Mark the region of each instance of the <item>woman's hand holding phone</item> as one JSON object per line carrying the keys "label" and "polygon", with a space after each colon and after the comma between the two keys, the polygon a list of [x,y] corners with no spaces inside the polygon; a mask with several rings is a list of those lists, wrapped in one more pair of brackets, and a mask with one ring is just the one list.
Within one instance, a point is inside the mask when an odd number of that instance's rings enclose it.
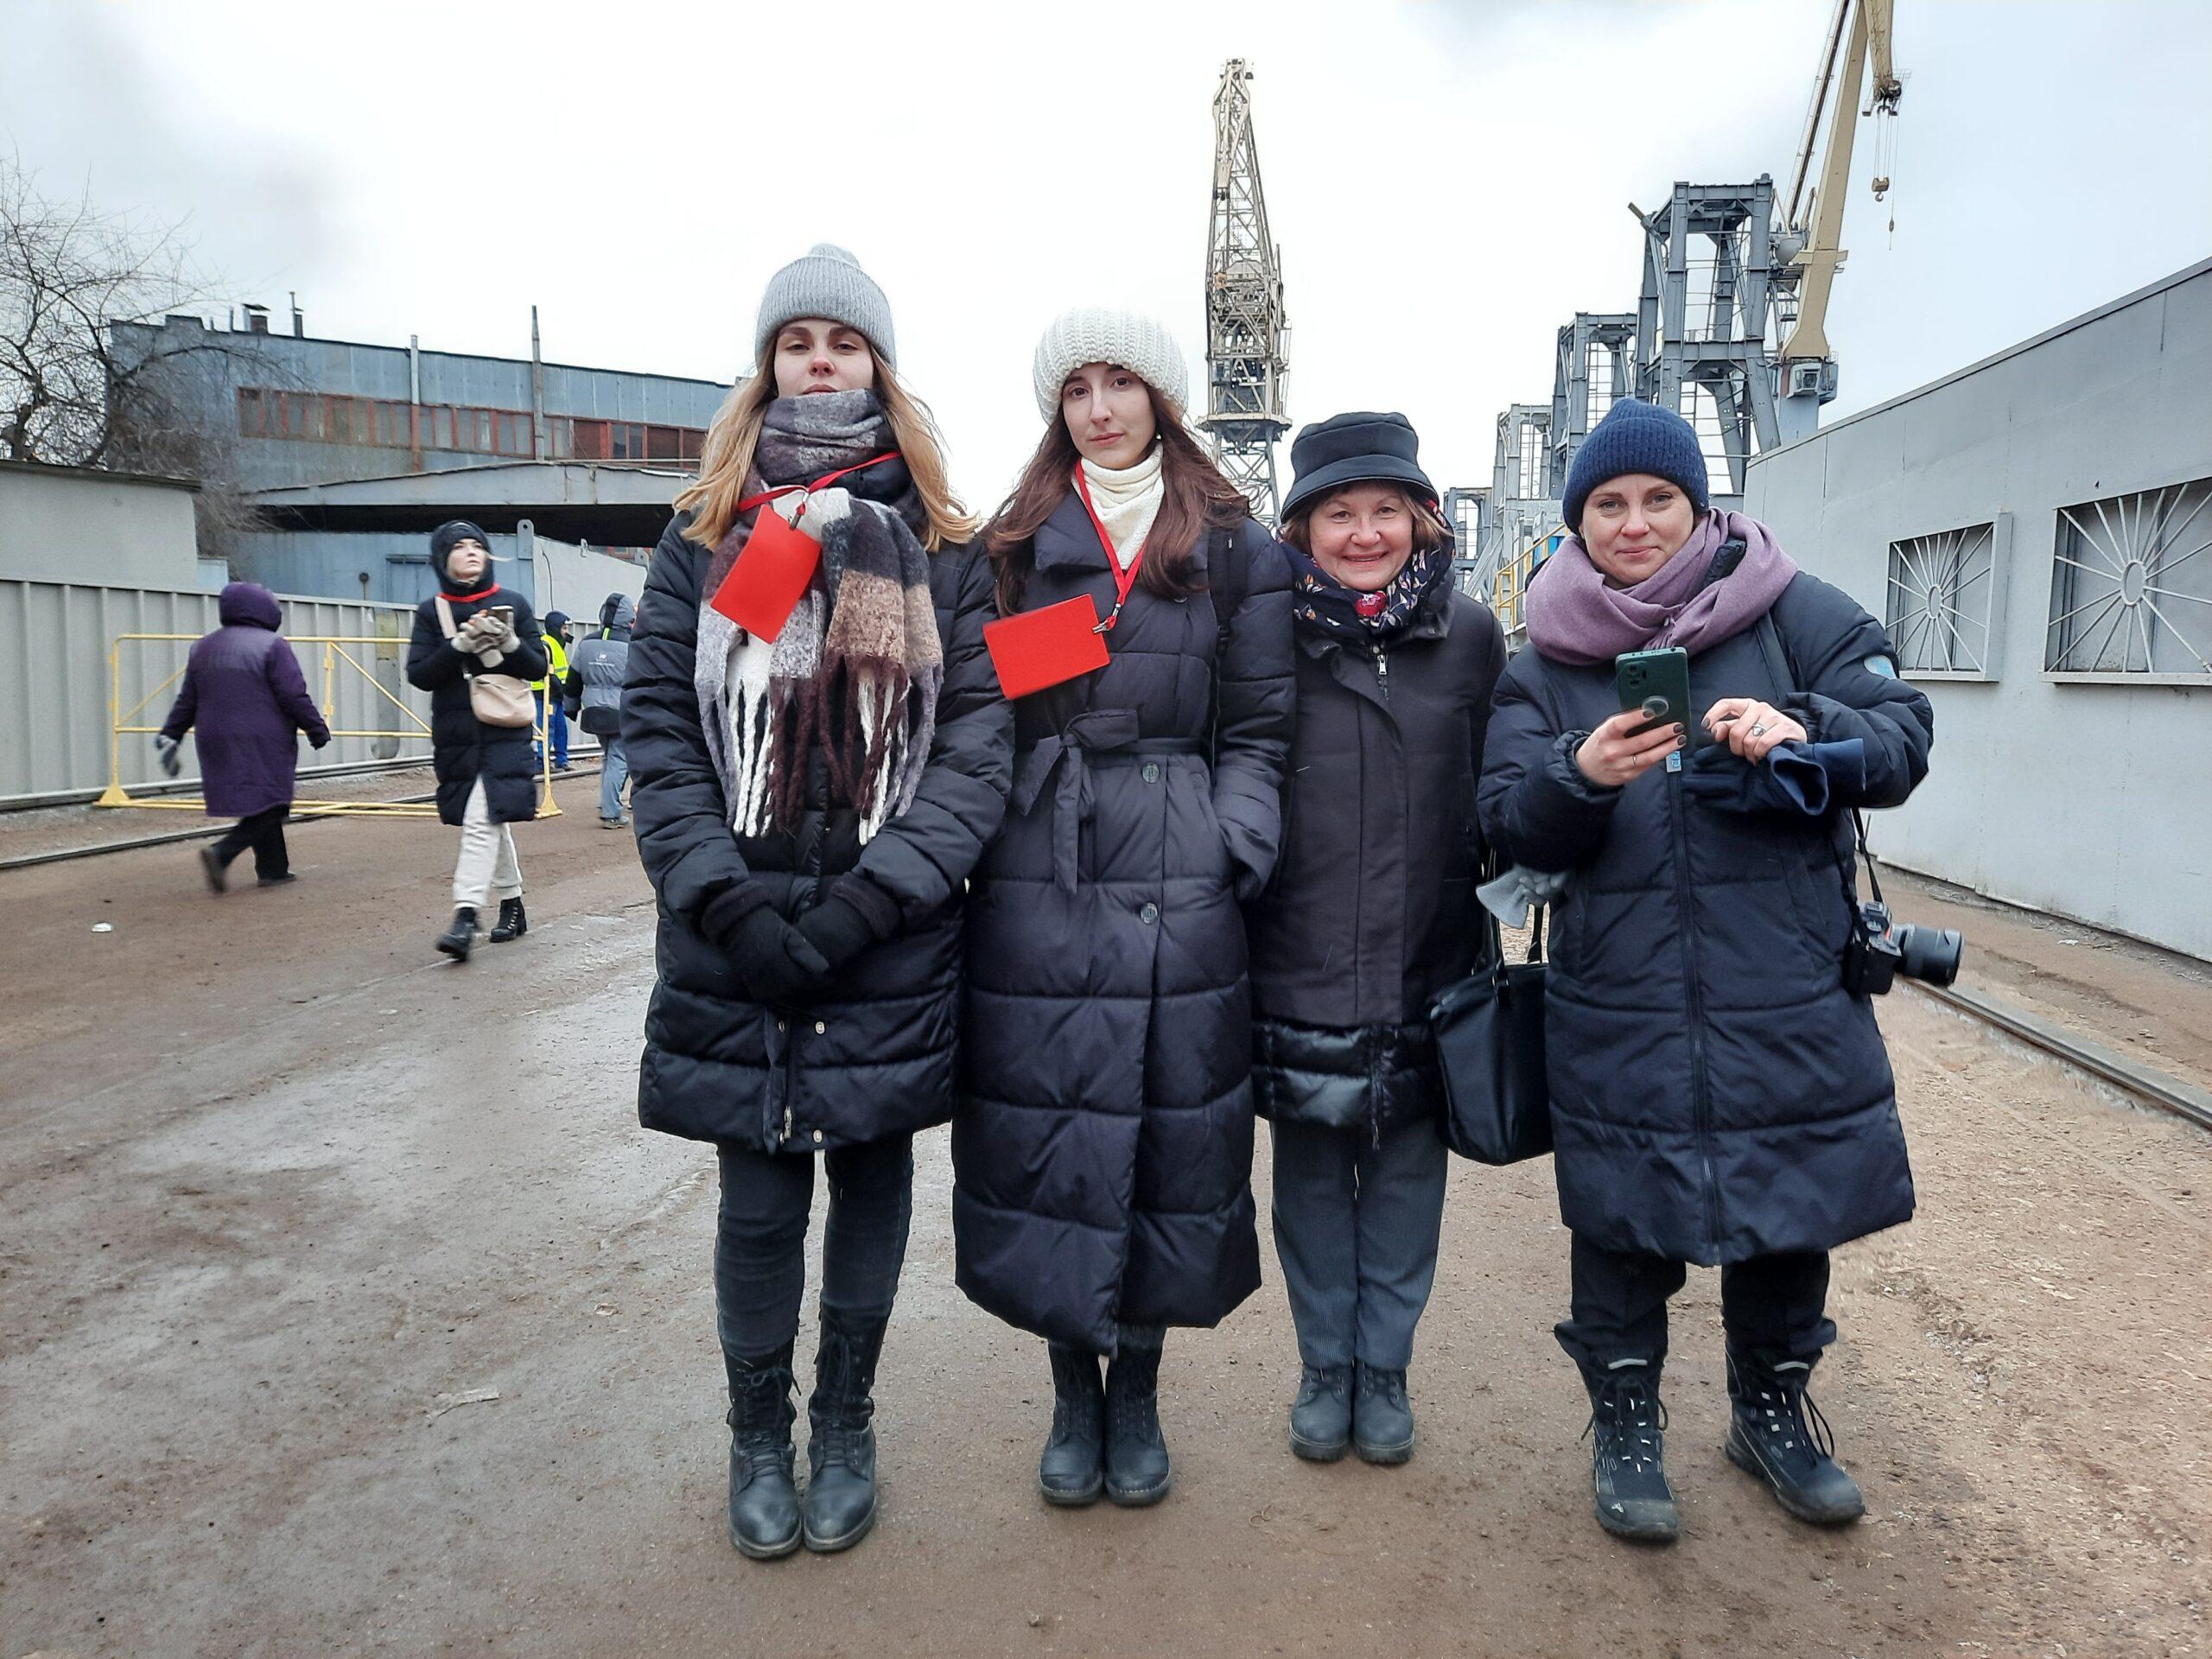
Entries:
{"label": "woman's hand holding phone", "polygon": [[1688,733],[1680,724],[1662,725],[1638,733],[1649,717],[1639,708],[1615,715],[1597,727],[1575,751],[1575,764],[1592,782],[1607,787],[1622,787],[1687,745]]}

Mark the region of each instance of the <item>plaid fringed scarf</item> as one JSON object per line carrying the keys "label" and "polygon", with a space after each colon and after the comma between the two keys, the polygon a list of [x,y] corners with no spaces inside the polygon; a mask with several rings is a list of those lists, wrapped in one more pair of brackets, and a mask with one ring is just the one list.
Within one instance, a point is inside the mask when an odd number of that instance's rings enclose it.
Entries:
{"label": "plaid fringed scarf", "polygon": [[[743,516],[715,549],[702,591],[695,677],[702,718],[736,833],[747,836],[797,830],[805,810],[810,754],[820,748],[836,803],[856,810],[863,842],[912,803],[931,747],[944,671],[926,552],[917,536],[927,519],[906,467],[896,459],[866,469],[809,497],[791,493]],[[769,404],[746,493],[812,480],[897,446],[874,394],[858,391],[780,398]],[[788,518],[804,499],[803,529],[823,543],[821,572],[773,643],[750,635],[712,607],[711,598],[741,552],[760,512],[781,511]]]}

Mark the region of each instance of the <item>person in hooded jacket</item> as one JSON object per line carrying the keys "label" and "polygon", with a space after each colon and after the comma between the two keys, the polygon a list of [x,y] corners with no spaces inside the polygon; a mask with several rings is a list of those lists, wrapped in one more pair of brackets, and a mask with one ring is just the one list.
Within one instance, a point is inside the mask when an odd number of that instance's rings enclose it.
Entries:
{"label": "person in hooded jacket", "polygon": [[527,600],[493,579],[488,537],[474,524],[456,520],[440,525],[430,537],[430,562],[441,591],[421,603],[416,615],[406,668],[409,682],[432,694],[432,741],[438,816],[463,832],[453,882],[454,917],[434,946],[459,963],[467,961],[479,928],[479,915],[493,895],[501,901],[491,942],[509,943],[527,931],[521,872],[510,825],[535,817],[537,772],[531,722],[499,726],[478,718],[470,683],[481,675],[518,681],[522,690],[548,671],[541,632]]}
{"label": "person in hooded jacket", "polygon": [[[570,772],[568,724],[563,692],[569,671],[567,651],[570,638],[570,620],[563,611],[549,611],[543,622],[542,642],[548,657],[547,677],[531,686],[539,723],[552,747],[552,772]],[[543,748],[534,748],[534,758],[542,766],[544,760]]]}
{"label": "person in hooded jacket", "polygon": [[[1725,1450],[1798,1518],[1832,1524],[1857,1519],[1864,1503],[1806,1389],[1809,1373],[1836,1331],[1824,1313],[1832,1248],[1910,1217],[1915,1199],[1890,1066],[1869,999],[1846,989],[1842,963],[1855,926],[1853,809],[1900,804],[1924,777],[1933,734],[1929,701],[1898,678],[1883,627],[1842,592],[1796,569],[1762,523],[1708,506],[1706,465],[1691,425],[1672,411],[1624,399],[1593,429],[1571,465],[1563,505],[1571,536],[1526,591],[1528,643],[1500,681],[1479,792],[1483,827],[1514,863],[1570,878],[1554,918],[1546,1004],[1548,1071],[1561,1218],[1572,1231],[1572,1313],[1555,1334],[1580,1369],[1592,1402],[1597,1519],[1619,1536],[1672,1539],[1680,1518],[1664,1468],[1660,1381],[1667,1351],[1667,1302],[1691,1263],[1719,1266],[1731,1418]],[[1641,709],[1620,713],[1614,658],[1670,646],[1688,652],[1691,721],[1655,725]],[[1773,789],[1784,764],[1821,772],[1821,798],[1793,805]]]}
{"label": "person in hooded jacket", "polygon": [[1055,605],[1075,607],[1074,641],[1102,640],[1105,663],[1027,692],[1014,702],[1015,782],[1008,822],[975,877],[960,1103],[952,1134],[957,1279],[971,1299],[1012,1324],[1046,1338],[1057,1405],[1038,1477],[1052,1504],[1157,1503],[1172,1474],[1158,1414],[1157,1373],[1167,1325],[1215,1325],[1261,1281],[1251,1191],[1250,991],[1239,901],[1264,886],[1275,860],[1294,698],[1288,577],[1281,552],[1185,426],[1185,359],[1164,327],[1136,314],[1091,308],[1065,313],[1046,329],[1032,362],[1044,439],[982,537],[996,564],[1002,673],[1023,685],[1092,659],[1056,648],[1025,678],[1012,643]]}
{"label": "person in hooded jacket", "polygon": [[[966,541],[974,526],[950,490],[936,424],[898,376],[889,302],[849,252],[823,243],[773,276],[756,318],[757,373],[734,388],[704,440],[702,470],[652,556],[620,705],[639,854],[658,901],[658,965],[638,1089],[644,1126],[715,1144],[721,1180],[714,1283],[730,1405],[728,1538],[748,1558],[845,1548],[866,1535],[877,1516],[873,1389],[909,1235],[915,1134],[951,1116],[966,879],[1002,819],[1011,766],[1011,715],[992,683],[982,631],[991,613],[990,566]],[[741,627],[717,606],[752,588],[751,553],[777,549],[791,520],[821,543],[811,581],[773,637]],[[791,1394],[817,1157],[829,1185],[804,1501],[796,1489]]]}
{"label": "person in hooded jacket", "polygon": [[576,645],[561,688],[565,712],[586,734],[600,739],[602,756],[599,813],[601,828],[614,830],[627,826],[621,803],[628,773],[627,756],[620,738],[620,710],[635,607],[629,595],[619,592],[608,594],[601,607],[598,632]]}
{"label": "person in hooded jacket", "polygon": [[195,642],[189,654],[181,687],[155,743],[165,771],[175,776],[179,747],[187,733],[194,731],[207,810],[210,816],[238,817],[238,823],[197,855],[210,888],[225,892],[229,863],[251,847],[259,887],[292,882],[283,827],[294,798],[299,732],[319,751],[332,741],[327,724],[308,694],[296,656],[281,633],[282,613],[276,598],[263,585],[244,581],[227,583],[219,597],[219,627]]}
{"label": "person in hooded jacket", "polygon": [[1425,1011],[1434,995],[1470,972],[1485,937],[1473,890],[1480,858],[1474,801],[1491,693],[1505,656],[1497,619],[1452,583],[1454,539],[1418,458],[1418,435],[1402,415],[1354,412],[1305,428],[1291,449],[1296,478],[1284,503],[1281,535],[1292,562],[1298,694],[1281,854],[1271,884],[1249,909],[1259,1111],[1273,1127],[1273,1224],[1304,1369],[1288,1424],[1292,1451],[1308,1460],[1334,1460],[1351,1447],[1370,1463],[1398,1464],[1412,1457],[1415,1431],[1406,1385],[1415,1330],[1434,1278],[1446,1184],[1441,1076]]}

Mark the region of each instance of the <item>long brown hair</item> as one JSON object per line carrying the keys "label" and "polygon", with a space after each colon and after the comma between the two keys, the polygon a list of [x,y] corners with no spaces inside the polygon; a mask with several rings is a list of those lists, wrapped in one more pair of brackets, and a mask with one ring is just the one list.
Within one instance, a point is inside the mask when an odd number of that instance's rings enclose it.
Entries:
{"label": "long brown hair", "polygon": [[[1145,543],[1147,550],[1136,580],[1147,591],[1162,597],[1180,598],[1204,589],[1193,569],[1199,538],[1208,527],[1232,525],[1249,514],[1249,504],[1241,492],[1224,476],[1189,430],[1174,404],[1147,384],[1162,452],[1163,498]],[[995,568],[995,598],[1001,616],[1019,611],[1034,561],[1033,537],[1072,488],[1073,472],[1081,454],[1065,419],[1056,411],[1014,488],[982,530],[981,539]]]}
{"label": "long brown hair", "polygon": [[[736,384],[716,413],[702,443],[700,476],[676,496],[673,505],[695,516],[683,534],[693,543],[709,549],[718,544],[735,520],[769,404],[777,397],[771,339],[755,373]],[[868,348],[874,368],[874,391],[882,405],[897,448],[912,479],[928,519],[923,544],[933,553],[944,544],[963,543],[976,534],[977,521],[951,490],[942,435],[927,405],[912,393],[871,345]]]}

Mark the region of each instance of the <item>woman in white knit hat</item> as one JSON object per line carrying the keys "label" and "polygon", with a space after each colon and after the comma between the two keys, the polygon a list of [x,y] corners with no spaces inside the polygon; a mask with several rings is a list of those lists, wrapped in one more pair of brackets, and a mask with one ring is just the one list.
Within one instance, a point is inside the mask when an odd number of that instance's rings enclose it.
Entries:
{"label": "woman in white knit hat", "polygon": [[1249,984],[1240,899],[1257,893],[1274,867],[1294,698],[1288,574],[1283,554],[1185,425],[1185,359],[1166,328],[1145,316],[1095,308],[1065,313],[1045,332],[1033,365],[1044,435],[1014,490],[980,538],[995,563],[999,613],[991,652],[1016,718],[1014,794],[1006,827],[976,872],[970,899],[966,1019],[953,1144],[958,1280],[978,1304],[1047,1340],[1057,1404],[1038,1478],[1048,1503],[1151,1504],[1167,1492],[1171,1468],[1157,1411],[1158,1370],[1166,1326],[1213,1326],[1256,1287],[1261,1274],[1249,1173],[1253,1137]]}
{"label": "woman in white knit hat", "polygon": [[[718,1324],[732,1403],[728,1537],[748,1557],[846,1548],[867,1533],[877,1513],[871,1390],[908,1238],[914,1133],[950,1116],[964,882],[1005,810],[1012,719],[990,670],[982,632],[992,612],[992,566],[965,544],[974,526],[948,488],[942,444],[927,413],[897,379],[889,304],[849,252],[822,244],[771,279],[756,321],[757,373],[737,386],[707,435],[702,469],[655,552],[630,649],[621,717],[641,859],[658,896],[658,979],[647,1014],[639,1110],[646,1127],[716,1144],[721,1192],[715,1267]],[[817,1154],[829,1184],[806,1492],[795,1487],[791,1393]]]}

